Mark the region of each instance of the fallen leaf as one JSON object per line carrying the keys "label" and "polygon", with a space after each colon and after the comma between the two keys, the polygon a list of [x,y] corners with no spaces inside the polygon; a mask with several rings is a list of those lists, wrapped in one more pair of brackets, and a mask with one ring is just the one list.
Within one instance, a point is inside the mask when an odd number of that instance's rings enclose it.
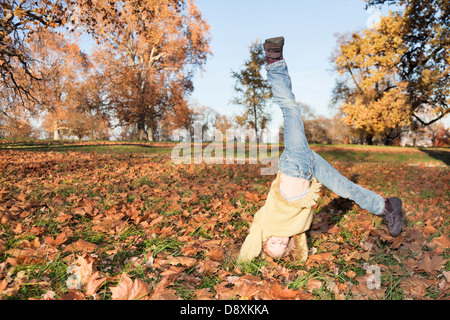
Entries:
{"label": "fallen leaf", "polygon": [[100,223],[94,226],[93,226],[92,230],[98,232],[103,232],[105,233],[112,232],[116,229],[114,228],[119,228],[120,231],[120,229],[125,223],[125,221],[120,220],[116,220],[110,217],[103,219]]}
{"label": "fallen leaf", "polygon": [[315,289],[320,289],[322,286],[322,282],[320,280],[314,279],[310,279],[312,280],[309,280],[307,285],[308,287],[308,291],[313,291]]}
{"label": "fallen leaf", "polygon": [[164,216],[160,215],[162,216],[160,216],[157,218],[151,221],[151,224],[150,222],[149,227],[151,227],[157,224],[163,220]]}
{"label": "fallen leaf", "polygon": [[247,274],[243,276],[238,278],[237,281],[238,281],[255,284],[260,284],[262,283],[262,279],[258,276]]}
{"label": "fallen leaf", "polygon": [[429,280],[421,278],[415,277],[411,277],[413,278],[403,278],[400,282],[400,286],[404,292],[405,294],[412,295],[416,297],[420,298],[424,297],[427,293],[427,288],[434,282]]}
{"label": "fallen leaf", "polygon": [[93,269],[94,259],[91,257],[87,255],[82,255],[84,256],[78,256],[76,263],[77,266],[79,266],[79,270],[78,271],[80,275],[81,282],[83,285],[87,283],[88,278],[92,275],[93,271]]}
{"label": "fallen leaf", "polygon": [[443,234],[440,236],[432,239],[431,243],[436,245],[441,248],[444,249],[450,248],[450,239],[447,235]]}
{"label": "fallen leaf", "polygon": [[226,300],[235,299],[236,297],[236,292],[234,286],[232,286],[226,282],[222,282],[214,286],[214,290],[216,291],[215,299],[220,300]]}
{"label": "fallen leaf", "polygon": [[279,283],[275,283],[271,288],[270,293],[276,300],[289,300],[304,299],[309,297],[302,292],[297,290],[290,289],[286,287],[283,288]]}
{"label": "fallen leaf", "polygon": [[400,246],[403,242],[403,237],[400,235],[396,237],[395,238],[391,246],[392,249],[396,249],[400,247]]}
{"label": "fallen leaf", "polygon": [[352,285],[351,292],[355,299],[364,300],[376,300],[383,299],[384,297],[385,289],[382,288],[378,289],[371,289],[364,283],[360,283],[356,285]]}
{"label": "fallen leaf", "polygon": [[176,291],[171,288],[167,288],[170,283],[168,279],[164,277],[161,280],[156,286],[150,297],[150,300],[181,300],[181,298],[176,295]]}
{"label": "fallen leaf", "polygon": [[327,233],[334,234],[340,233],[341,232],[341,228],[339,226],[335,225],[334,226],[329,229],[328,229]]}
{"label": "fallen leaf", "polygon": [[435,255],[431,258],[427,253],[422,260],[418,263],[417,268],[418,270],[422,270],[429,273],[433,273],[441,269],[444,263],[444,258],[443,260],[442,256]]}
{"label": "fallen leaf", "polygon": [[448,294],[450,293],[450,283],[445,281],[446,280],[442,280],[439,284],[440,293],[438,297],[437,296],[437,300],[445,299],[444,297]]}
{"label": "fallen leaf", "polygon": [[328,261],[333,259],[333,252],[326,252],[324,253],[323,253],[311,255],[308,258],[308,260],[315,261]]}
{"label": "fallen leaf", "polygon": [[67,235],[65,231],[63,231],[54,239],[51,237],[47,237],[45,238],[45,242],[50,245],[57,246],[61,245],[62,244],[66,241],[68,240],[68,239]]}
{"label": "fallen leaf", "polygon": [[216,261],[217,261],[221,262],[225,257],[225,255],[222,249],[211,249],[207,254],[210,258]]}
{"label": "fallen leaf", "polygon": [[160,275],[166,278],[171,282],[175,280],[181,273],[181,272],[185,270],[185,267],[181,267],[171,266],[171,267],[167,269],[160,273]]}
{"label": "fallen leaf", "polygon": [[212,260],[213,259],[208,259],[203,263],[204,262],[200,262],[198,265],[197,271],[200,273],[204,273],[205,275],[209,275],[214,273],[217,272],[220,266],[220,262]]}
{"label": "fallen leaf", "polygon": [[249,282],[241,281],[243,282],[237,282],[235,287],[235,291],[238,296],[240,296],[241,301],[242,300],[250,300],[261,291],[261,287]]}
{"label": "fallen leaf", "polygon": [[205,288],[198,290],[194,293],[198,301],[199,300],[212,300],[214,299],[214,295],[207,289],[209,288]]}
{"label": "fallen leaf", "polygon": [[61,300],[85,300],[85,295],[81,292],[77,290],[67,290],[69,291],[65,294],[62,294],[61,296]]}
{"label": "fallen leaf", "polygon": [[42,295],[42,300],[54,300],[54,299],[56,295],[56,293],[54,291],[50,290],[48,291]]}
{"label": "fallen leaf", "polygon": [[94,273],[87,279],[85,292],[86,296],[89,296],[95,294],[99,288],[107,279],[108,278],[104,277],[100,278],[100,273],[101,272],[97,271]]}
{"label": "fallen leaf", "polygon": [[8,281],[5,279],[4,279],[0,281],[0,294],[2,294],[5,289],[6,289],[8,285]]}
{"label": "fallen leaf", "polygon": [[73,218],[73,216],[69,214],[61,213],[55,218],[55,220],[56,222],[63,223]]}
{"label": "fallen leaf", "polygon": [[425,234],[429,235],[433,234],[437,232],[437,229],[432,226],[428,225],[426,227],[425,225],[424,232]]}
{"label": "fallen leaf", "polygon": [[86,241],[82,239],[79,239],[77,242],[69,244],[64,250],[64,252],[75,252],[79,251],[84,252],[91,252],[97,249],[98,246],[97,245]]}
{"label": "fallen leaf", "polygon": [[6,262],[12,265],[25,265],[41,263],[47,258],[44,250],[38,250],[31,248],[25,248],[21,249],[15,248],[17,249],[11,249],[5,252],[11,255],[15,258],[7,258]]}
{"label": "fallen leaf", "polygon": [[197,264],[197,259],[189,257],[185,257],[181,256],[177,257],[169,256],[167,258],[167,263],[175,266],[179,264],[183,265],[187,267],[191,267]]}
{"label": "fallen leaf", "polygon": [[45,232],[45,228],[41,227],[33,226],[30,231],[33,234],[37,236],[38,236],[44,233]]}
{"label": "fallen leaf", "polygon": [[21,223],[19,223],[15,226],[17,227],[12,231],[17,235],[18,235],[22,233],[23,232],[23,228]]}
{"label": "fallen leaf", "polygon": [[444,275],[444,276],[446,280],[446,281],[450,283],[450,271],[445,271],[441,273]]}
{"label": "fallen leaf", "polygon": [[150,291],[148,285],[140,279],[131,280],[126,273],[122,273],[122,275],[118,285],[115,287],[110,287],[112,294],[112,300],[133,300],[140,299],[148,295]]}

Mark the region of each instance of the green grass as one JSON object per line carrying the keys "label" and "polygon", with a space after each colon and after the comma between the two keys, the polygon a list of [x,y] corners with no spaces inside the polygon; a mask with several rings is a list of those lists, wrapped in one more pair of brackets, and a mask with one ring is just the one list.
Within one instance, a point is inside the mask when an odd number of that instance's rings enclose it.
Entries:
{"label": "green grass", "polygon": [[[447,148],[428,148],[406,147],[378,146],[356,145],[329,145],[311,144],[311,148],[316,151],[328,161],[363,162],[392,163],[390,164],[426,164],[442,166],[447,166],[450,162],[450,150]],[[170,154],[172,150],[179,142],[173,142],[101,141],[43,140],[24,140],[10,141],[0,139],[0,150],[40,151],[45,152],[53,151],[58,152],[94,152],[102,154]],[[280,144],[277,150],[275,145],[271,144],[264,145],[267,149],[267,154],[264,152],[260,155],[259,151],[254,151],[257,145],[253,143],[238,143],[233,145],[234,148],[232,153],[233,159],[244,158],[248,161],[250,157],[276,157],[280,155],[283,150],[283,144]],[[225,142],[223,145],[223,155],[225,160],[227,151]],[[210,143],[205,142],[201,144],[204,151],[210,144]],[[195,149],[192,143],[191,152],[191,158],[195,156]],[[212,156],[216,155],[213,151]]]}
{"label": "green grass", "polygon": [[400,164],[419,165],[424,164],[440,166],[447,166],[450,162],[450,149],[446,148],[426,148],[404,147],[371,146],[361,145],[312,145],[312,149],[316,149],[318,153],[328,161],[359,162],[368,162],[392,164]]}
{"label": "green grass", "polygon": [[171,152],[171,146],[165,147],[166,144],[175,145],[174,143],[166,142],[162,143],[156,142],[137,142],[92,141],[82,141],[60,140],[56,141],[50,140],[20,141],[9,142],[2,142],[0,139],[0,150],[36,151],[41,152],[48,152],[52,151],[57,152],[81,152],[85,153],[94,152],[101,154],[166,154]]}
{"label": "green grass", "polygon": [[152,256],[156,256],[159,252],[164,252],[177,255],[179,253],[182,243],[175,239],[169,238],[165,238],[154,237],[147,239],[143,242],[144,247],[151,252]]}

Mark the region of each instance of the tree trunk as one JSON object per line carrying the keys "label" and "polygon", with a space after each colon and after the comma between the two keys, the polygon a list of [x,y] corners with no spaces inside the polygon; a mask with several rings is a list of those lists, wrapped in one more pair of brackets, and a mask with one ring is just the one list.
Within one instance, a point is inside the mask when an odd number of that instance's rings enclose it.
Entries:
{"label": "tree trunk", "polygon": [[256,141],[257,145],[259,143],[259,139],[258,124],[257,113],[256,106],[253,106],[254,116],[254,127],[255,131]]}
{"label": "tree trunk", "polygon": [[145,122],[142,118],[141,121],[140,119],[137,125],[138,127],[138,137],[139,141],[148,140],[148,134],[146,130],[145,129]]}
{"label": "tree trunk", "polygon": [[373,145],[373,135],[371,134],[367,134],[365,140],[366,140],[366,144],[369,145]]}
{"label": "tree trunk", "polygon": [[153,141],[153,132],[152,127],[149,127],[148,130],[148,141]]}
{"label": "tree trunk", "polygon": [[53,136],[55,137],[52,139],[56,140],[60,140],[60,136],[58,128],[58,125],[56,121],[54,124]]}

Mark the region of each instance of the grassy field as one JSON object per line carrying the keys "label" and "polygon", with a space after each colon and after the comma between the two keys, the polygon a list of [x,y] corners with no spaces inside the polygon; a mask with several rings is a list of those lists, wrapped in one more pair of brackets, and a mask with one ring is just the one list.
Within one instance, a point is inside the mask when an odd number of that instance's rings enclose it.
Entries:
{"label": "grassy field", "polygon": [[[321,145],[312,144],[311,148],[330,161],[385,162],[412,164],[428,164],[432,166],[448,166],[450,163],[450,152],[448,148],[397,147],[383,146],[337,145],[339,146]],[[121,154],[125,153],[146,154],[170,154],[173,147],[177,145],[177,142],[126,142],[104,141],[78,141],[62,140],[58,141],[48,140],[0,140],[0,150],[9,150],[47,152],[95,152],[101,154]],[[255,144],[250,144],[246,143],[244,147],[246,151],[245,156],[249,158],[249,147],[257,148]],[[282,144],[278,149],[279,153],[283,151]],[[235,148],[234,154],[237,154],[237,144],[234,144]],[[203,143],[203,149],[209,144]],[[269,144],[268,150],[269,156],[271,148]],[[273,156],[277,156],[276,151]]]}
{"label": "grassy field", "polygon": [[382,220],[323,187],[315,211],[313,223],[307,234],[310,256],[306,263],[300,264],[290,260],[256,259],[250,263],[237,264],[235,259],[256,211],[263,205],[274,176],[260,175],[261,164],[174,164],[170,157],[175,143],[40,141],[0,141],[0,298],[5,299],[220,299],[385,299],[448,299],[450,295],[450,222],[448,209],[450,204],[449,173],[450,149],[314,145],[311,147],[351,180],[384,196],[399,196],[404,202],[404,230],[398,238],[390,237]]}

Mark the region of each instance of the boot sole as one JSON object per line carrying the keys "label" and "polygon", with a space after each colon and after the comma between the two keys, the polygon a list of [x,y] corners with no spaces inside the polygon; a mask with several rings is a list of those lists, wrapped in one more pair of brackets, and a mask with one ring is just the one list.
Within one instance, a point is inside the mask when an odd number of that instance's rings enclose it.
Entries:
{"label": "boot sole", "polygon": [[284,37],[280,36],[282,37],[277,37],[266,39],[264,43],[267,44],[284,45],[284,41],[285,41]]}
{"label": "boot sole", "polygon": [[392,201],[392,203],[395,208],[394,214],[398,214],[399,215],[400,223],[400,230],[397,232],[392,233],[391,236],[397,237],[395,236],[397,236],[401,233],[403,225],[401,214],[402,210],[402,203],[401,199],[397,198],[393,198]]}
{"label": "boot sole", "polygon": [[393,200],[393,205],[394,205],[396,209],[395,208],[395,212],[398,212],[400,214],[402,210],[402,203],[401,199],[395,197],[395,198],[391,199]]}

